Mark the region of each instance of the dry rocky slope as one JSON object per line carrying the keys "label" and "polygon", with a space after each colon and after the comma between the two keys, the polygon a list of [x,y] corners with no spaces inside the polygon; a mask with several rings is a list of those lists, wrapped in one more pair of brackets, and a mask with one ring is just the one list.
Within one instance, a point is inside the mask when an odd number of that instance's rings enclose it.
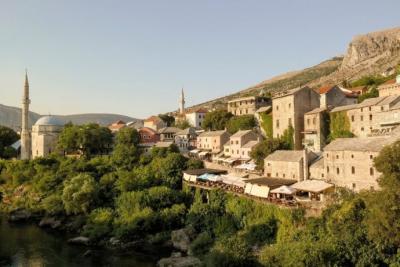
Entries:
{"label": "dry rocky slope", "polygon": [[234,98],[243,96],[256,95],[263,89],[267,92],[279,91],[306,85],[316,88],[322,85],[329,85],[338,84],[344,81],[353,81],[367,75],[372,75],[379,74],[400,63],[400,27],[391,29],[355,36],[349,45],[346,54],[342,57],[335,57],[325,61],[315,66],[302,70],[287,73],[262,82],[256,85],[236,93],[194,106],[193,108],[205,107],[208,108],[215,108],[224,107],[227,101]]}

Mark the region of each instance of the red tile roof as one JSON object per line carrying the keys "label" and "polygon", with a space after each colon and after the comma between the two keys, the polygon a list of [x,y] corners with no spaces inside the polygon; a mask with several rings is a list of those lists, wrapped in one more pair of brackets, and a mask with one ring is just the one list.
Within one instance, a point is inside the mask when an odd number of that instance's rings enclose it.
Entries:
{"label": "red tile roof", "polygon": [[154,122],[155,123],[161,121],[161,119],[157,116],[153,116],[149,117],[149,118],[144,121],[146,122]]}
{"label": "red tile roof", "polygon": [[382,84],[383,85],[395,84],[396,82],[396,78],[389,80]]}
{"label": "red tile roof", "polygon": [[321,87],[316,91],[320,94],[324,94],[330,91],[334,86],[322,86],[324,87]]}

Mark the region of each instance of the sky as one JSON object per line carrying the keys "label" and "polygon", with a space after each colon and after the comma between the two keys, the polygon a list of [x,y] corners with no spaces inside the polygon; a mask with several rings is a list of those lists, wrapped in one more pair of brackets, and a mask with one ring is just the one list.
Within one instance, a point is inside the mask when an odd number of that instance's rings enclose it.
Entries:
{"label": "sky", "polygon": [[204,0],[200,1],[188,0],[125,0],[64,0],[0,0],[0,105],[21,106],[25,67],[27,68],[31,87],[31,110],[43,114],[114,113],[141,118],[178,109],[179,92],[184,88],[188,106],[236,92],[279,74],[311,66],[332,57],[343,54],[354,35],[400,26],[400,0],[275,0]]}

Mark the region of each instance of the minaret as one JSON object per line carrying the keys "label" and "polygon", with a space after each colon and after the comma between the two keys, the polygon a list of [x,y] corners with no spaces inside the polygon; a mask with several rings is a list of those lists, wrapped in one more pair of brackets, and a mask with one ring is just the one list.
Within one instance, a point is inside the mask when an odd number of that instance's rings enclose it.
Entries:
{"label": "minaret", "polygon": [[29,105],[31,102],[29,98],[29,85],[27,71],[26,71],[25,75],[24,96],[23,94],[22,105],[23,103],[22,110],[22,116],[21,137],[21,158],[22,160],[26,159],[30,159],[31,151],[31,141],[29,127],[29,118],[28,120],[29,112]]}
{"label": "minaret", "polygon": [[184,114],[185,110],[185,100],[183,88],[182,88],[180,100],[179,103],[180,101],[180,114]]}

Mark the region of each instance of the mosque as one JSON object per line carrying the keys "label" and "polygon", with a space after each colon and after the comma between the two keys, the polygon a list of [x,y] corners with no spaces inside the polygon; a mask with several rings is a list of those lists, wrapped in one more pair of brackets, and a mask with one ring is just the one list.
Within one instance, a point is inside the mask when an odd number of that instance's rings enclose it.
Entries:
{"label": "mosque", "polygon": [[32,130],[30,132],[29,125],[29,106],[31,102],[29,96],[29,87],[28,76],[26,72],[25,79],[24,94],[22,104],[22,116],[21,139],[21,150],[20,159],[33,159],[39,157],[47,156],[55,150],[58,138],[58,137],[64,126],[64,123],[59,119],[53,116],[46,116],[42,117],[32,126]]}

